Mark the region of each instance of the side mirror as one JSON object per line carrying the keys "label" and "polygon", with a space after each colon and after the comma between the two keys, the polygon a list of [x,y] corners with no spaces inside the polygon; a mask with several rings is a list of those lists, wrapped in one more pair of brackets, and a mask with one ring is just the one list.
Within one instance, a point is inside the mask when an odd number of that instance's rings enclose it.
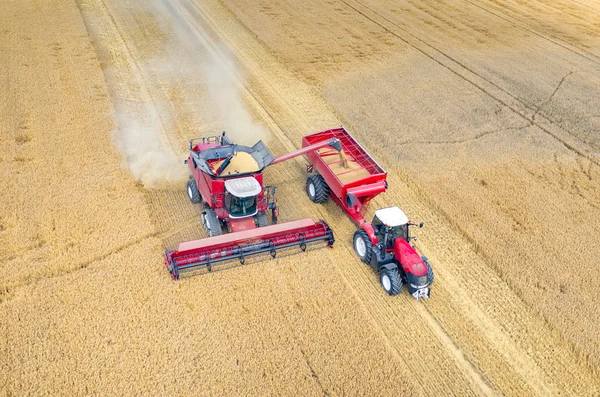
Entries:
{"label": "side mirror", "polygon": [[424,226],[424,222],[420,222],[419,227],[420,228],[422,228]]}
{"label": "side mirror", "polygon": [[273,195],[274,196],[276,192],[277,186],[272,186],[271,191],[271,195]]}

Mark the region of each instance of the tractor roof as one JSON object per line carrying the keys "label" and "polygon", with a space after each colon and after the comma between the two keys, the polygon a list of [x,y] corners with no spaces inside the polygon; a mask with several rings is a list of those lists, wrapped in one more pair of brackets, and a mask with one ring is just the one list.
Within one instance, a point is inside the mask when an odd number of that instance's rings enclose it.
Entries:
{"label": "tractor roof", "polygon": [[387,226],[390,227],[400,226],[408,223],[409,219],[403,211],[397,207],[393,206],[376,210],[375,214],[379,220]]}
{"label": "tractor roof", "polygon": [[234,196],[241,198],[258,196],[257,195],[262,191],[262,187],[254,177],[244,177],[240,178],[230,179],[225,180],[225,186],[226,190]]}

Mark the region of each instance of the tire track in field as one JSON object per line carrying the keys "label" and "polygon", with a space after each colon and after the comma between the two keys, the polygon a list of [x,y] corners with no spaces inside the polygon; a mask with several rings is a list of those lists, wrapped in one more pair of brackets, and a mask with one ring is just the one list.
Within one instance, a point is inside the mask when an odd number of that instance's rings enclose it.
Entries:
{"label": "tire track in field", "polygon": [[[519,380],[522,376],[514,372],[514,363],[504,367],[502,371],[481,373],[481,363],[477,364],[477,353],[472,351],[475,345],[471,342],[461,347],[454,339],[462,321],[462,317],[446,318],[442,316],[445,312],[464,313],[466,304],[460,310],[453,308],[455,304],[434,299],[425,306],[412,301],[406,296],[391,298],[383,295],[370,269],[357,261],[349,244],[344,243],[355,228],[335,206],[317,207],[308,204],[320,218],[331,220],[332,211],[339,218],[331,222],[338,237],[337,249],[341,259],[335,263],[336,269],[355,296],[373,325],[388,341],[390,350],[413,368],[415,376],[428,395],[446,394],[450,391],[462,395],[488,394],[492,392],[488,383],[502,390],[514,393],[527,390],[531,393],[531,388],[525,386],[519,387],[520,382],[535,384],[535,380]],[[239,50],[236,55],[245,66],[249,67],[256,79],[250,84],[244,82],[236,75],[236,80],[246,98],[256,112],[269,126],[278,138],[278,142],[272,142],[287,151],[295,149],[300,137],[320,127],[319,122],[329,126],[340,123],[334,115],[327,115],[332,111],[310,90],[295,85],[293,78],[289,82],[279,73],[270,69],[274,65],[264,64],[265,70],[253,63],[253,52],[259,49],[254,41],[248,40],[243,43],[247,54]],[[185,24],[193,27],[194,38],[218,53],[218,49],[209,35],[198,25],[202,19],[207,19],[209,24],[223,36],[240,34],[234,29],[227,29],[227,22],[211,20],[211,15],[222,16],[216,10],[204,11],[212,4],[198,4],[187,1],[181,3],[183,7],[171,8],[171,12],[183,12]],[[489,328],[476,331],[484,345],[476,347],[492,354],[503,346],[489,334]],[[302,159],[298,159],[292,175],[278,175],[288,180],[303,180]],[[292,107],[289,103],[289,93],[276,89],[285,85],[299,89],[298,98]],[[439,287],[449,291],[454,289],[441,276],[436,282]],[[533,387],[538,395],[543,393],[539,387]],[[452,293],[448,292],[450,300],[455,299]],[[313,118],[307,117],[311,112],[315,114]],[[518,347],[514,349],[524,355]],[[485,279],[478,281],[485,284]]]}
{"label": "tire track in field", "polygon": [[[161,98],[162,92],[143,66],[135,60],[142,59],[138,49],[132,44],[130,39],[122,29],[123,22],[119,20],[120,15],[110,7],[106,0],[97,1],[98,7],[88,4],[87,0],[79,0],[78,4],[90,37],[94,38],[95,48],[105,68],[104,73],[107,88],[117,112],[127,113],[130,118],[149,123],[159,132],[161,142],[175,151],[177,147],[170,133],[170,117],[164,114],[165,109],[159,106],[158,99],[167,102],[168,98]],[[156,226],[158,235],[167,247],[172,247],[179,236],[185,239],[198,238],[204,234],[204,230],[189,220],[193,219],[199,224],[199,215],[191,205],[173,207],[172,202],[181,202],[182,193],[166,190],[143,190],[153,221]],[[144,19],[133,10],[133,16],[139,24],[144,24]],[[151,120],[145,120],[148,114],[152,114]],[[144,106],[150,106],[153,111],[148,111]]]}
{"label": "tire track in field", "polygon": [[593,53],[568,42],[566,40],[551,36],[547,36],[531,28],[518,19],[508,15],[499,11],[493,11],[479,3],[473,2],[468,0],[464,0],[466,3],[509,23],[516,27],[517,27],[543,39],[553,44],[561,47],[567,50],[592,62],[597,65],[600,65],[600,57]]}
{"label": "tire track in field", "polygon": [[[170,239],[188,228],[193,228],[194,221],[187,220],[182,223],[182,218],[185,218],[184,214],[194,210],[198,206],[193,206],[187,202],[187,196],[182,204],[181,198],[186,195],[182,190],[177,192],[169,191],[152,191],[146,194],[148,200],[153,212],[152,216],[159,230],[157,236],[164,239]],[[144,87],[150,95],[160,98],[163,93],[157,91],[155,86],[148,85]],[[313,365],[308,360],[308,356],[299,344],[300,352],[312,374],[314,372]],[[331,374],[322,371],[316,379],[316,381],[325,392],[324,386],[318,378],[325,374],[327,379],[331,379]],[[128,61],[133,62],[139,61],[135,54],[130,53],[126,56]],[[341,317],[337,320],[343,325],[347,328],[352,328],[353,323],[347,323],[344,325],[344,321]],[[401,369],[401,361],[392,363]],[[361,347],[355,343],[352,348],[356,349]],[[404,374],[408,374],[408,371],[400,371],[400,375]],[[160,258],[157,256],[157,267],[160,262]],[[383,355],[388,357],[392,354],[386,353]],[[410,384],[409,380],[400,382]],[[120,87],[113,87],[117,92]],[[223,316],[223,322],[228,321]],[[290,141],[286,144],[293,146]],[[250,352],[257,352],[251,348]],[[177,209],[184,210],[178,213]],[[205,36],[204,41],[209,42]],[[119,51],[113,47],[113,51]],[[166,271],[164,277],[168,277]],[[126,77],[126,70],[123,76]],[[179,228],[177,223],[181,223]],[[374,355],[374,360],[378,357]],[[369,370],[373,371],[374,367]],[[403,378],[411,378],[403,376]]]}
{"label": "tire track in field", "polygon": [[[422,382],[435,386],[427,386],[436,393],[443,393],[449,389],[462,390],[466,393],[472,394],[474,389],[479,391],[475,394],[491,395],[491,389],[472,365],[461,355],[457,354],[460,350],[439,326],[430,330],[431,334],[428,339],[437,339],[449,354],[443,370],[434,371],[428,370],[418,371],[422,373],[437,373],[435,383],[426,377],[422,378]],[[249,101],[253,103],[253,107],[269,125],[286,150],[290,151],[298,148],[293,144],[289,135],[285,133],[277,119],[279,113],[273,111],[251,90],[234,70],[230,68],[229,73],[234,76],[236,83]],[[209,17],[198,5],[185,2],[182,8],[176,9],[174,5],[169,5],[172,13],[182,12],[183,20],[179,21],[194,27],[193,32],[195,38],[214,56],[224,59],[220,54],[218,48],[205,31],[197,27],[199,19]],[[422,325],[421,329],[427,329],[429,324],[435,323],[435,319],[423,312],[429,319]],[[351,251],[346,250],[344,262],[349,262],[355,259]],[[396,346],[408,344],[403,335],[399,343],[397,338]],[[302,175],[301,159],[297,159],[297,171]],[[406,318],[402,327],[407,327],[414,322]],[[296,124],[300,116],[295,114],[290,116]],[[319,208],[320,218],[327,218],[326,213]],[[305,134],[307,129],[299,128],[296,134]],[[403,352],[402,356],[405,362],[412,358]],[[460,383],[463,376],[470,380],[465,383]],[[279,110],[293,113],[292,109],[286,108]],[[354,288],[346,279],[346,284],[352,289]],[[451,361],[455,363],[456,369],[452,369]],[[446,382],[440,381],[444,376],[448,378]],[[379,293],[379,289],[374,289],[372,293]],[[454,373],[454,376],[448,377],[447,373]],[[430,349],[426,343],[423,348]]]}
{"label": "tire track in field", "polygon": [[[423,325],[423,329],[428,327],[437,335],[437,339],[445,346],[447,350],[457,363],[459,368],[461,368],[465,374],[473,380],[474,390],[478,390],[484,394],[489,394],[491,390],[485,381],[470,362],[460,353],[460,348],[453,343],[451,339],[433,317],[426,312],[422,311],[418,314],[428,320]],[[347,281],[352,288],[356,285],[364,284],[364,280],[351,283]],[[406,341],[396,342],[394,346],[399,346],[405,345]],[[351,250],[347,260],[352,260]],[[404,360],[410,360],[410,357],[404,356]],[[386,333],[386,337],[390,338],[391,333]],[[405,329],[410,324],[403,324]],[[372,311],[374,308],[368,308],[367,311]],[[426,378],[421,380],[430,383]],[[323,216],[327,213],[319,211]],[[291,109],[285,109],[286,111],[293,112]],[[369,282],[369,288],[373,286]],[[396,329],[403,327],[392,327]],[[432,324],[437,324],[437,326],[432,326]],[[437,390],[437,392],[442,392],[442,390]],[[261,102],[261,106],[265,106]],[[396,347],[396,352],[399,349]],[[537,394],[544,394],[542,392]]]}
{"label": "tire track in field", "polygon": [[[168,124],[161,115],[160,108],[146,87],[150,86],[140,65],[132,60],[137,58],[135,49],[129,45],[124,32],[119,28],[120,24],[116,18],[114,11],[109,8],[105,0],[100,0],[103,9],[91,8],[85,0],[78,0],[77,4],[83,17],[86,28],[90,37],[95,38],[94,42],[98,57],[106,63],[118,66],[110,68],[111,73],[121,72],[114,76],[104,73],[106,84],[115,107],[128,107],[128,102],[134,105],[141,104],[149,104],[155,109],[158,120],[152,120],[160,122],[160,136],[171,148],[175,148],[167,132]],[[122,57],[118,56],[119,52],[113,49],[124,49],[126,56]],[[108,67],[105,63],[102,67]]]}
{"label": "tire track in field", "polygon": [[540,108],[525,103],[514,95],[495,83],[478,74],[468,66],[419,37],[405,29],[398,24],[358,0],[341,0],[345,5],[373,23],[396,37],[409,46],[457,76],[502,105],[508,108],[528,122],[530,126],[535,126],[561,143],[564,147],[582,157],[600,166],[600,158],[591,153],[588,143],[577,137],[572,133],[545,116],[538,115]]}
{"label": "tire track in field", "polygon": [[[277,123],[289,138],[299,142],[299,138],[307,132],[298,128],[293,124],[305,124],[307,112],[318,108],[320,113],[327,113],[329,110],[325,104],[316,99],[314,100],[321,105],[315,107],[307,106],[301,99],[293,99],[294,107],[276,102],[288,100],[276,92],[276,88],[271,87],[281,84],[285,86],[293,86],[279,75],[278,70],[272,70],[267,63],[268,55],[264,51],[259,54],[256,45],[252,45],[251,40],[244,40],[244,33],[238,31],[232,22],[227,23],[221,18],[227,18],[222,16],[218,21],[208,20],[221,37],[228,38],[230,43],[241,45],[243,50],[238,49],[236,55],[244,65],[250,69],[255,77],[251,90],[258,92],[252,96],[264,98],[261,102],[261,106],[268,107],[269,114],[273,117],[277,117]],[[370,270],[346,264],[337,268],[346,279],[351,288],[355,288],[358,297],[364,302],[365,297],[364,293],[373,294],[373,299],[367,299],[371,304],[364,306],[366,311],[374,316],[382,329],[388,329],[389,333],[384,332],[398,353],[406,346],[406,339],[399,338],[396,331],[404,327],[385,325],[390,322],[389,312],[390,308],[382,309],[372,302],[381,300],[381,296],[377,294],[377,284],[369,280]],[[548,390],[557,390],[549,386],[545,386],[545,383],[552,383],[548,376],[558,375],[561,373],[552,371],[545,376],[535,379],[528,379],[530,375],[540,374],[539,362],[529,360],[529,356],[521,345],[515,345],[513,338],[518,337],[513,334],[507,334],[508,336],[489,335],[489,332],[497,332],[498,328],[484,327],[480,332],[484,335],[488,335],[488,342],[497,347],[496,351],[506,349],[507,343],[512,347],[509,351],[525,357],[524,358],[508,356],[507,359],[511,361],[510,365],[514,370],[525,364],[524,368],[516,371],[521,374],[515,384],[523,383],[531,385],[530,393],[541,395],[546,395]],[[511,304],[505,315],[504,319],[509,319],[515,316],[509,310],[515,310],[519,312],[527,311],[521,301],[513,295],[508,289],[504,289],[502,292],[510,302],[516,299],[516,305]],[[203,14],[208,18],[213,17],[224,11],[219,11],[217,6],[204,3],[202,7],[210,9]],[[350,223],[342,220],[334,230],[338,231],[338,241],[340,241],[339,233],[340,227],[353,230],[354,226]],[[244,53],[244,49],[251,52],[262,60],[260,66],[253,65],[251,57]],[[331,219],[330,207],[326,210],[320,208],[314,210],[326,219]],[[491,282],[502,282],[497,278],[482,277],[478,282],[485,284]],[[347,257],[349,261],[355,260],[350,247],[346,244]],[[312,93],[303,91],[303,87],[299,87],[300,97],[306,96],[311,97]],[[459,312],[467,313],[471,308],[466,303]],[[333,207],[336,215],[344,216],[334,205]],[[486,319],[484,315],[480,322],[484,323],[489,320],[495,323],[496,320]],[[398,313],[394,320],[395,321],[407,313]],[[479,266],[485,269],[485,264],[479,259]],[[461,321],[457,317],[454,321],[454,326]],[[485,290],[490,289],[481,285],[478,289]],[[404,355],[404,359],[410,362],[410,357]],[[511,393],[518,393],[518,386]],[[403,324],[405,328],[409,328],[411,324]],[[444,339],[444,335],[438,335],[438,339]],[[428,391],[435,394],[434,388]],[[464,372],[468,372],[468,368],[464,368]],[[427,387],[432,387],[428,381]],[[525,318],[531,314],[524,314]],[[393,335],[396,339],[389,339]],[[545,366],[544,372],[549,369]],[[326,114],[323,118],[329,118]],[[444,310],[438,310],[438,314]],[[480,315],[483,311],[477,311]],[[532,330],[526,327],[522,329]],[[441,325],[439,329],[444,330]],[[421,316],[426,315],[420,312]],[[483,393],[483,389],[478,391]],[[235,48],[231,49],[235,52]],[[477,390],[476,386],[473,390]]]}
{"label": "tire track in field", "polygon": [[3,286],[0,290],[0,304],[8,301],[14,297],[16,290],[25,287],[34,285],[43,280],[49,280],[69,275],[86,269],[98,262],[100,262],[131,247],[139,244],[150,238],[158,237],[157,232],[152,232],[146,234],[135,240],[127,242],[105,253],[98,254],[91,258],[80,262],[65,269],[54,269],[50,271],[46,271],[40,274],[30,276],[27,280],[14,282]]}

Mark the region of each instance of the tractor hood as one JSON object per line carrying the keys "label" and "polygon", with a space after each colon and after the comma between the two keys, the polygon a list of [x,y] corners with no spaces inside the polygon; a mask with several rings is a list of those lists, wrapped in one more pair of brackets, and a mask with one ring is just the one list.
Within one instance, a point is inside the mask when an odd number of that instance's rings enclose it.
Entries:
{"label": "tractor hood", "polygon": [[421,257],[411,245],[401,238],[397,238],[394,243],[393,250],[395,258],[399,261],[405,273],[414,275],[415,276],[422,276],[427,274],[428,269]]}

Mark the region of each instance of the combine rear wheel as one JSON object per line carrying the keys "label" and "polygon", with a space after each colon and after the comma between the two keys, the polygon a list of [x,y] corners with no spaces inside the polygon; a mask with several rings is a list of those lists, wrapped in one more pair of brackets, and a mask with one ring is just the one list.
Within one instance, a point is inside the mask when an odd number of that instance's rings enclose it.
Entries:
{"label": "combine rear wheel", "polygon": [[365,263],[370,264],[372,255],[373,254],[372,249],[373,246],[367,234],[363,229],[359,229],[354,233],[353,242],[354,249],[357,254],[361,260]]}
{"label": "combine rear wheel", "polygon": [[264,227],[269,225],[268,221],[267,214],[266,212],[260,212],[256,215],[255,220],[255,222],[258,228],[259,227]]}
{"label": "combine rear wheel", "polygon": [[203,224],[205,228],[208,232],[210,236],[217,236],[222,234],[222,230],[221,228],[220,221],[216,215],[211,209],[204,211],[202,217]]}
{"label": "combine rear wheel", "polygon": [[201,200],[201,196],[196,183],[194,179],[190,179],[187,184],[187,190],[188,196],[191,202],[194,203],[199,203]]}
{"label": "combine rear wheel", "polygon": [[316,203],[322,203],[326,201],[328,197],[329,193],[329,188],[324,179],[320,174],[310,175],[307,179],[306,190],[308,195],[311,200]]}
{"label": "combine rear wheel", "polygon": [[400,293],[402,289],[402,283],[397,268],[390,269],[386,268],[381,268],[380,273],[380,282],[383,288],[388,294],[392,296],[396,295]]}

